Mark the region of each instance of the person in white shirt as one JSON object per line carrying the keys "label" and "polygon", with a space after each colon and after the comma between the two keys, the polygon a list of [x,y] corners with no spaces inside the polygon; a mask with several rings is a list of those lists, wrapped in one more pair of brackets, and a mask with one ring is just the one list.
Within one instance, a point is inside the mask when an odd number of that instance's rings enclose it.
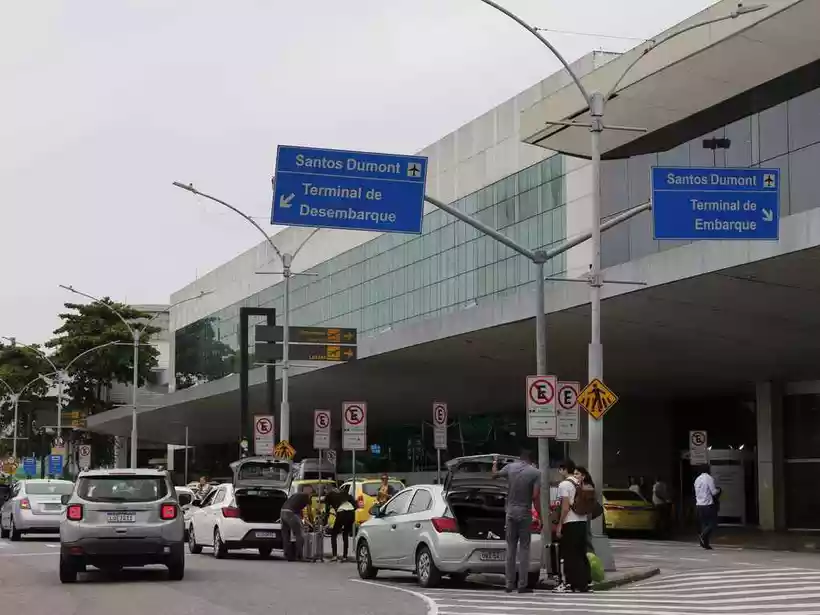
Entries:
{"label": "person in white shirt", "polygon": [[575,512],[576,504],[576,496],[581,487],[581,483],[573,478],[577,466],[570,460],[566,460],[559,467],[559,472],[563,478],[558,487],[558,492],[561,502],[560,516],[556,529],[556,536],[560,542],[560,552],[563,560],[566,585],[558,587],[555,591],[561,592],[569,591],[587,593],[591,582],[591,573],[589,561],[587,557],[588,529],[588,516]]}
{"label": "person in white shirt", "polygon": [[720,490],[716,485],[713,478],[710,474],[710,470],[708,466],[704,466],[701,473],[694,481],[694,491],[695,495],[697,516],[700,524],[700,533],[699,540],[700,544],[704,549],[711,550],[710,539],[713,532],[717,524],[718,514],[717,498],[719,497]]}

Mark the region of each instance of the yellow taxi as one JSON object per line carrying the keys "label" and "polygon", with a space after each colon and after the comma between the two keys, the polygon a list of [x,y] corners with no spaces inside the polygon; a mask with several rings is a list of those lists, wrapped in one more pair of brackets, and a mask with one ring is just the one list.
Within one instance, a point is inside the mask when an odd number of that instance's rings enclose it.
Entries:
{"label": "yellow taxi", "polygon": [[[356,493],[353,495],[357,503],[357,507],[355,515],[355,524],[359,525],[370,519],[370,510],[377,502],[377,496],[381,482],[381,478],[368,478],[356,479]],[[392,477],[388,479],[388,485],[391,496],[406,488],[405,484],[401,481]],[[352,486],[352,481],[347,481],[341,485],[340,490],[349,494]]]}
{"label": "yellow taxi", "polygon": [[604,488],[602,492],[605,524],[606,529],[610,531],[629,531],[654,532],[657,528],[657,514],[653,504],[640,495],[628,489],[614,488]]}
{"label": "yellow taxi", "polygon": [[336,481],[331,479],[305,479],[303,480],[293,480],[290,489],[290,495],[301,491],[303,486],[310,485],[313,489],[313,496],[311,499],[311,506],[304,510],[303,515],[309,522],[314,523],[318,515],[324,512],[323,496],[337,485]]}

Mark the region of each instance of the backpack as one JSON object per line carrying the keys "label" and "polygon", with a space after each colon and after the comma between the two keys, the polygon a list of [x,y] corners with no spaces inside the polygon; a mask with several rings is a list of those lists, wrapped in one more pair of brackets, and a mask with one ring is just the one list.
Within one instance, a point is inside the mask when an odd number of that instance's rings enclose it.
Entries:
{"label": "backpack", "polygon": [[595,489],[591,485],[580,484],[574,480],[571,481],[575,488],[575,494],[574,499],[571,505],[571,510],[577,514],[583,516],[589,516],[593,515],[597,512],[598,506]]}

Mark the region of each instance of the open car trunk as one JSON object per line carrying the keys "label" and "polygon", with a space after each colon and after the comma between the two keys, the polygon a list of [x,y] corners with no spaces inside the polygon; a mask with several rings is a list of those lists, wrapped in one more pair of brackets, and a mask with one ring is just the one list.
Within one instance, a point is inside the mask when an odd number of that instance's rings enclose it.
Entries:
{"label": "open car trunk", "polygon": [[245,488],[236,490],[235,495],[236,504],[239,509],[240,516],[246,523],[274,523],[280,520],[282,507],[287,499],[287,494],[279,489],[265,488]]}
{"label": "open car trunk", "polygon": [[[444,485],[444,495],[451,511],[457,522],[460,533],[467,539],[480,540],[505,540],[505,510],[508,484],[505,476],[493,477],[492,472],[493,454],[453,459],[448,464],[448,472]],[[498,456],[499,469],[517,458],[505,456]]]}

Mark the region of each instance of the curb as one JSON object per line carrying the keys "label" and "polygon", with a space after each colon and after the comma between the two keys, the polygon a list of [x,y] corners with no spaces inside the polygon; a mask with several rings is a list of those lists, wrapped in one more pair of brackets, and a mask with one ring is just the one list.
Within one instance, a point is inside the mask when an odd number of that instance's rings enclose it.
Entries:
{"label": "curb", "polygon": [[625,585],[645,580],[660,574],[660,569],[656,567],[628,573],[618,578],[607,580],[593,584],[592,588],[596,591],[604,591]]}

